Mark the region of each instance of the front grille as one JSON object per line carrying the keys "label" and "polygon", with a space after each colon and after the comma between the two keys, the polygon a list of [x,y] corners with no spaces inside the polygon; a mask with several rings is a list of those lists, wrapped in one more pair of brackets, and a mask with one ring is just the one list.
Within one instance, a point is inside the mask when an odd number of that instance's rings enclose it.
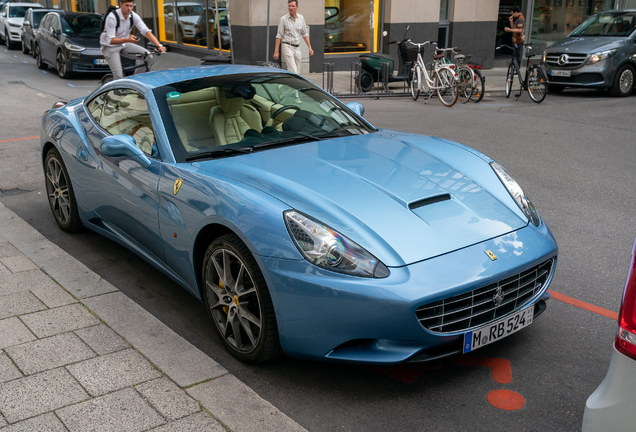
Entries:
{"label": "front grille", "polygon": [[[535,267],[501,281],[455,296],[419,307],[416,311],[417,318],[422,326],[431,331],[438,333],[447,333],[463,331],[494,321],[508,314],[525,306],[542,291],[548,281],[553,270],[554,259],[551,259]],[[501,300],[497,305],[495,299]]]}
{"label": "front grille", "polygon": [[546,53],[546,64],[552,67],[567,68],[575,68],[579,67],[584,63],[587,58],[587,54],[569,53],[565,54],[566,58],[560,61],[561,57],[565,53]]}

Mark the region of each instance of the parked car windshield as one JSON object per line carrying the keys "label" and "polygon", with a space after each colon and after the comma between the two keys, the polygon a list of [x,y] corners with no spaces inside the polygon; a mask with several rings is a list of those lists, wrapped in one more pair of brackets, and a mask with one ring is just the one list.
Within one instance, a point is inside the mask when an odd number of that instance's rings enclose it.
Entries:
{"label": "parked car windshield", "polygon": [[[166,127],[175,156],[179,160],[191,160],[203,158],[231,156],[234,150],[248,153],[278,146],[345,136],[366,134],[376,130],[341,103],[311,83],[293,75],[267,72],[211,77],[179,82],[155,89],[154,93]],[[234,123],[235,119],[244,126],[240,136],[225,137],[228,122]]]}
{"label": "parked car windshield", "polygon": [[9,9],[8,16],[12,18],[24,18],[27,12],[30,7],[22,6],[10,6]]}
{"label": "parked car windshield", "polygon": [[589,19],[571,33],[570,37],[595,36],[620,37],[628,36],[635,30],[636,24],[636,12],[610,12],[595,15]]}
{"label": "parked car windshield", "polygon": [[101,16],[93,14],[67,14],[61,17],[62,25],[62,30],[64,34],[79,35],[99,35],[101,32]]}
{"label": "parked car windshield", "polygon": [[49,11],[37,12],[33,11],[32,14],[31,24],[33,28],[39,28],[41,22],[43,18],[48,12]]}

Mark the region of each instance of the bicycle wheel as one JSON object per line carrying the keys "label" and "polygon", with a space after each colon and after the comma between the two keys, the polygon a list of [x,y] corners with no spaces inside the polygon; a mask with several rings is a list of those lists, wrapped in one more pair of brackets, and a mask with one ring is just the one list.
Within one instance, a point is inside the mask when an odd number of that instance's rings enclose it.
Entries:
{"label": "bicycle wheel", "polygon": [[422,74],[421,67],[416,65],[416,66],[412,68],[411,72],[410,89],[413,100],[417,100],[420,94],[421,83],[422,79]]}
{"label": "bicycle wheel", "polygon": [[458,71],[458,77],[459,95],[461,98],[463,104],[469,101],[473,92],[473,88],[474,74],[470,68],[466,67],[461,67]]}
{"label": "bicycle wheel", "polygon": [[548,84],[548,80],[547,76],[545,72],[542,68],[538,66],[533,66],[528,75],[527,90],[529,95],[533,101],[537,103],[541,103],[546,97]]}
{"label": "bicycle wheel", "polygon": [[481,73],[481,71],[477,69],[474,70],[475,78],[471,97],[471,101],[477,103],[483,99],[485,91],[485,79]]}
{"label": "bicycle wheel", "polygon": [[438,97],[444,105],[450,107],[454,105],[458,98],[459,88],[453,72],[449,69],[445,68],[436,71],[435,76],[435,86]]}
{"label": "bicycle wheel", "polygon": [[506,98],[509,98],[512,88],[514,76],[514,65],[510,64],[507,72],[506,79],[505,92]]}

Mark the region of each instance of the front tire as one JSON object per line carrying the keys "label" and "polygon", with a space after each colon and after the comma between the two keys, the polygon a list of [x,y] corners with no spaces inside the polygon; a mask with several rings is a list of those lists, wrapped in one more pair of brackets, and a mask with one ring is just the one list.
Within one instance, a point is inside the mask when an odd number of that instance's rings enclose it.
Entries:
{"label": "front tire", "polygon": [[544,70],[540,67],[533,67],[528,74],[527,90],[530,97],[533,101],[537,103],[541,103],[545,99],[548,89],[548,79],[546,74]]}
{"label": "front tire", "polygon": [[30,52],[30,50],[26,42],[25,42],[23,38],[22,41],[21,46],[23,54],[28,55]]}
{"label": "front tire", "polygon": [[512,88],[514,76],[514,66],[510,63],[507,73],[506,77],[505,92],[506,98],[509,98]]}
{"label": "front tire", "polygon": [[420,92],[422,76],[422,72],[420,67],[416,65],[416,67],[412,69],[411,74],[412,74],[409,87],[412,97],[414,101],[418,99]]}
{"label": "front tire", "polygon": [[281,352],[273,304],[263,276],[251,252],[235,234],[229,234],[220,237],[211,243],[205,254],[202,277],[204,298],[208,313],[214,322],[214,329],[222,343],[233,356],[245,362],[252,363],[264,362],[278,356]]}
{"label": "front tire", "polygon": [[367,92],[371,90],[373,86],[374,82],[373,77],[368,71],[362,70],[356,77],[355,81],[358,88],[361,92]]}
{"label": "front tire", "polygon": [[10,39],[10,34],[8,28],[5,28],[5,43],[7,47],[8,51],[9,50],[13,49],[13,45],[14,46],[11,40]]}
{"label": "front tire", "polygon": [[38,69],[45,70],[49,67],[48,66],[42,59],[41,52],[39,45],[35,45],[34,54],[35,52],[36,67],[37,65]]}
{"label": "front tire", "polygon": [[47,154],[45,160],[45,184],[50,207],[56,222],[61,229],[67,232],[76,232],[82,230],[82,224],[79,215],[73,188],[67,171],[61,156],[59,152],[55,149],[51,149]]}
{"label": "front tire", "polygon": [[445,106],[450,107],[454,105],[457,101],[459,88],[454,75],[449,69],[441,69],[435,72],[435,85],[437,93],[439,99]]}
{"label": "front tire", "polygon": [[634,69],[629,65],[625,65],[620,69],[615,78],[613,85],[610,90],[610,95],[617,97],[624,97],[629,96],[632,92],[634,88],[634,84],[635,78]]}
{"label": "front tire", "polygon": [[59,76],[64,79],[68,79],[73,74],[68,70],[69,68],[68,62],[62,51],[59,51],[56,58],[56,69]]}

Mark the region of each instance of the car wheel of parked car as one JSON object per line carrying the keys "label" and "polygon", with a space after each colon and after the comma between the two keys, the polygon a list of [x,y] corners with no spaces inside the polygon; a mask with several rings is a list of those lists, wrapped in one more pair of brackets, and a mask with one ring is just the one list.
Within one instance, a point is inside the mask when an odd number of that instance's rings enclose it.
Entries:
{"label": "car wheel of parked car", "polygon": [[39,69],[44,70],[48,68],[47,64],[43,62],[39,45],[35,45],[35,49],[34,49],[36,64]]}
{"label": "car wheel of parked car", "polygon": [[251,252],[235,234],[230,234],[219,237],[211,243],[205,255],[202,275],[204,299],[209,313],[214,323],[214,328],[221,341],[234,356],[243,361],[253,363],[263,362],[280,355],[280,347],[274,310],[270,295],[263,276]]}
{"label": "car wheel of parked car", "polygon": [[548,92],[553,93],[561,93],[565,88],[565,86],[552,84],[549,84],[548,87]]}
{"label": "car wheel of parked car", "polygon": [[69,232],[76,232],[82,229],[82,224],[80,219],[72,185],[67,171],[60,154],[56,149],[52,149],[46,154],[45,165],[45,182],[47,194],[51,210],[58,225],[63,230]]}
{"label": "car wheel of parked car", "polygon": [[613,86],[610,90],[610,94],[613,96],[623,97],[627,96],[631,94],[634,88],[634,84],[635,76],[634,69],[629,65],[625,65],[620,69],[615,78]]}
{"label": "car wheel of parked car", "polygon": [[30,51],[28,46],[26,42],[23,39],[21,44],[22,50],[22,52],[25,54],[29,54]]}
{"label": "car wheel of parked car", "polygon": [[56,58],[56,69],[58,74],[61,78],[65,79],[69,78],[72,74],[69,70],[68,62],[62,51],[59,51]]}

